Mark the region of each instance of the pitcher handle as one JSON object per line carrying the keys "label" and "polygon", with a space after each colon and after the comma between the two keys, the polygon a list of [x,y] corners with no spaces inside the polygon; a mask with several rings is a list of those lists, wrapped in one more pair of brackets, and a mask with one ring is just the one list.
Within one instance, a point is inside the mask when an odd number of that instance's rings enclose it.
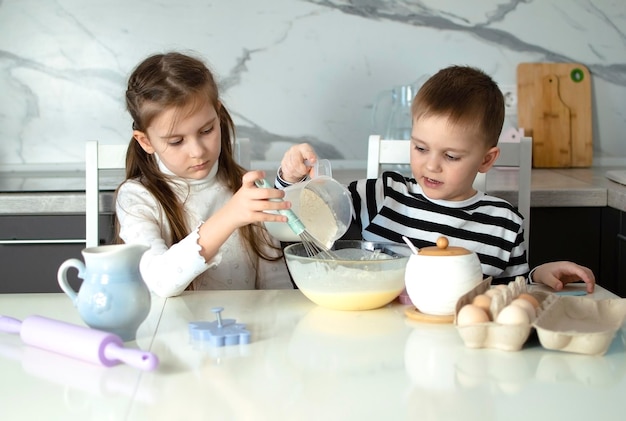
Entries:
{"label": "pitcher handle", "polygon": [[57,273],[57,277],[59,285],[63,291],[65,293],[69,296],[75,307],[77,300],[77,293],[70,285],[67,279],[67,271],[71,268],[76,268],[78,271],[78,277],[84,279],[85,266],[83,262],[78,259],[73,258],[67,260],[63,262],[59,268]]}

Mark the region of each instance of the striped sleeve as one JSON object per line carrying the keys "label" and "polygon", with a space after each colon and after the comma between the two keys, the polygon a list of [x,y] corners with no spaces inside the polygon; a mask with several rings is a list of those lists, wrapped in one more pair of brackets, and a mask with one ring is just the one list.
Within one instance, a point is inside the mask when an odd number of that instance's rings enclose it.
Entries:
{"label": "striped sleeve", "polygon": [[349,186],[353,199],[357,221],[361,228],[362,238],[371,241],[383,241],[402,242],[403,235],[413,240],[417,247],[433,246],[439,236],[447,236],[451,245],[463,247],[476,252],[481,262],[484,274],[505,281],[519,275],[525,276],[528,272],[528,267],[524,239],[522,217],[516,209],[506,201],[480,193],[466,201],[438,201],[426,199],[416,181],[393,172],[385,172],[376,180],[358,180]]}

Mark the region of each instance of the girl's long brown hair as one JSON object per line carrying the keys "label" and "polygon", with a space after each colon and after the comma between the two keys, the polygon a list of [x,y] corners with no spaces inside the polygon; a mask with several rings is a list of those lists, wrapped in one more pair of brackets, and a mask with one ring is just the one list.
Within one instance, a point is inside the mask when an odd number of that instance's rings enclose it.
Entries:
{"label": "girl's long brown hair", "polygon": [[[207,66],[200,60],[191,56],[175,52],[150,56],[138,65],[129,78],[126,94],[126,107],[133,120],[133,129],[145,132],[153,120],[163,111],[174,107],[191,113],[209,101],[218,113],[221,130],[221,152],[219,157],[217,178],[225,184],[233,194],[242,186],[242,177],[246,170],[237,163],[233,156],[232,140],[235,135],[235,127],[231,117],[224,105],[219,101],[218,88],[214,78]],[[175,244],[190,234],[190,227],[186,225],[184,204],[180,202],[168,182],[167,176],[160,171],[154,155],[146,153],[133,137],[129,144],[126,157],[126,179],[135,179],[142,183],[161,205],[172,232],[171,244]],[[278,252],[278,257],[270,256],[263,251],[262,245],[267,245],[276,250],[271,244],[266,231],[260,224],[250,224],[239,229],[244,241],[253,254],[264,259],[273,261],[282,258]],[[120,225],[116,219],[117,233]]]}

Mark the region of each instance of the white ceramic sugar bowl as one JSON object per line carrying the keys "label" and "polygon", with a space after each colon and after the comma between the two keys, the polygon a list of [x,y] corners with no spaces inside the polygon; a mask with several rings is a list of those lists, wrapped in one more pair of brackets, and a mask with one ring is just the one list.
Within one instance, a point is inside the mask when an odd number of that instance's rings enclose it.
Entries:
{"label": "white ceramic sugar bowl", "polygon": [[480,261],[475,253],[461,247],[448,246],[448,241],[446,237],[440,237],[437,241],[437,246],[421,248],[417,254],[412,254],[407,264],[405,275],[406,290],[413,304],[420,313],[442,316],[454,314],[458,298],[482,281],[483,277]]}

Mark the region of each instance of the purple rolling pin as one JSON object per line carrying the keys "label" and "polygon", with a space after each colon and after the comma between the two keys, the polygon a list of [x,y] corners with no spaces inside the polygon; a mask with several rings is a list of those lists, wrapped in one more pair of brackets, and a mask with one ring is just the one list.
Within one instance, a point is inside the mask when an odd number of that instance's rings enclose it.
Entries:
{"label": "purple rolling pin", "polygon": [[122,362],[143,370],[152,370],[156,368],[159,362],[157,356],[152,353],[136,349],[124,348],[124,343],[118,335],[94,329],[84,327],[40,316],[30,316],[22,321],[6,316],[0,316],[0,332],[19,333],[24,343],[30,345],[95,364],[103,365],[108,367],[113,366]]}

